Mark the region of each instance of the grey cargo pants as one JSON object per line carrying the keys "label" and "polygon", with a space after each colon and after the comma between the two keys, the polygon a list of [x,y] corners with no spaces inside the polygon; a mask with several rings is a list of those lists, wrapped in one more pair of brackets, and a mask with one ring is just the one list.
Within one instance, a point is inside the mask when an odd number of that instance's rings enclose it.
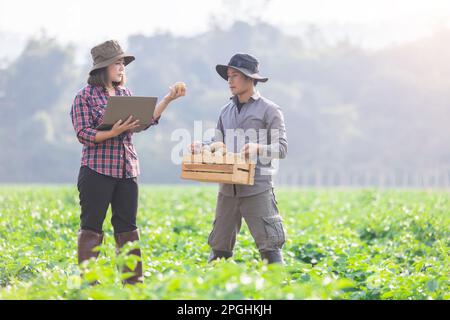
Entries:
{"label": "grey cargo pants", "polygon": [[259,194],[247,197],[229,197],[224,195],[219,192],[217,200],[216,213],[212,230],[208,239],[208,243],[213,251],[222,252],[225,257],[231,257],[235,244],[237,235],[241,229],[242,218],[244,218],[260,252],[262,257],[267,253],[271,252],[281,256],[281,250],[286,240],[286,236],[281,217],[277,207],[277,202],[272,189]]}

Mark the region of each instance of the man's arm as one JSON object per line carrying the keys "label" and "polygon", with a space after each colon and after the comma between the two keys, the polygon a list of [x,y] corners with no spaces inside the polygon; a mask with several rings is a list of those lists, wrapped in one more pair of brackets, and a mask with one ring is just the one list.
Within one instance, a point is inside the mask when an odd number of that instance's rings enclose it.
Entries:
{"label": "man's arm", "polygon": [[280,107],[278,106],[269,107],[265,115],[265,120],[267,131],[267,141],[258,144],[254,143],[247,143],[242,149],[242,151],[247,157],[255,153],[267,159],[283,159],[287,156],[288,145],[284,117]]}

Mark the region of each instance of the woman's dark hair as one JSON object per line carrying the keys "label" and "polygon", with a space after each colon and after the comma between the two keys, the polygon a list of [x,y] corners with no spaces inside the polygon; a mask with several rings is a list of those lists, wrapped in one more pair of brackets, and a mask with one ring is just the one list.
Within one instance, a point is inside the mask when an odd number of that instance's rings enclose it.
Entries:
{"label": "woman's dark hair", "polygon": [[[107,67],[105,67],[93,71],[89,76],[87,82],[89,85],[106,87],[107,83]],[[119,86],[123,86],[126,82],[126,78],[123,74],[122,79],[120,82],[113,82],[113,87]]]}

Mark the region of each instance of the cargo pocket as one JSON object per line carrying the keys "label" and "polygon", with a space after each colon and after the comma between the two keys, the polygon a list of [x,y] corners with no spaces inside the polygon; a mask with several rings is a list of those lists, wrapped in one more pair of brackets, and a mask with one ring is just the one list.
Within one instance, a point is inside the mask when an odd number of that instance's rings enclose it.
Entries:
{"label": "cargo pocket", "polygon": [[263,217],[265,230],[269,240],[271,244],[272,244],[276,247],[270,249],[281,249],[285,242],[285,233],[280,214],[275,216]]}

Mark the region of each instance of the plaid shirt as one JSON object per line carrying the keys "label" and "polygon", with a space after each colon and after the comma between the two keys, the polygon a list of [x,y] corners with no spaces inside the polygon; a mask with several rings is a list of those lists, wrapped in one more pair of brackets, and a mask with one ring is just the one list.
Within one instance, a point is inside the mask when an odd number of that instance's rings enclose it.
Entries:
{"label": "plaid shirt", "polygon": [[[106,108],[109,95],[108,91],[104,87],[87,85],[79,91],[74,100],[70,113],[73,125],[78,139],[83,145],[82,151],[81,166],[85,165],[98,173],[118,178],[130,178],[137,177],[140,173],[138,157],[132,142],[132,133],[128,131],[99,143],[94,142],[97,131],[95,128],[102,122],[103,115]],[[118,96],[132,96],[130,90],[124,87],[116,87],[115,94]],[[158,123],[160,116],[156,119],[152,119],[151,123],[147,128]]]}

